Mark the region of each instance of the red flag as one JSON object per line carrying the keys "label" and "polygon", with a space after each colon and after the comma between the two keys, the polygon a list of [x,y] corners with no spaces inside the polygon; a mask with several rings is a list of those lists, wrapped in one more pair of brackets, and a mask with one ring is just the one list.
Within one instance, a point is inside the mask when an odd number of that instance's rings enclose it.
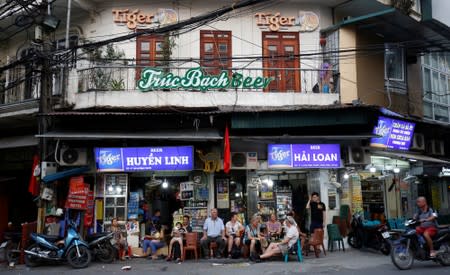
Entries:
{"label": "red flag", "polygon": [[31,173],[28,190],[33,196],[38,196],[39,194],[39,184],[37,180],[37,178],[35,174],[35,171],[39,165],[39,157],[38,155],[34,155],[33,158],[33,163]]}
{"label": "red flag", "polygon": [[227,124],[225,129],[224,144],[224,159],[223,166],[224,172],[228,174],[230,172],[231,162],[230,146],[229,137],[228,125]]}

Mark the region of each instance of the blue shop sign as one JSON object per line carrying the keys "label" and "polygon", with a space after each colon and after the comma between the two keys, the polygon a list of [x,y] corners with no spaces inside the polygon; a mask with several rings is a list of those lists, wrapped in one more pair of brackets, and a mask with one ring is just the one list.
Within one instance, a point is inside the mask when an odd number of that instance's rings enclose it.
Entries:
{"label": "blue shop sign", "polygon": [[132,147],[120,148],[96,148],[94,149],[97,171],[106,172],[121,172],[144,171],[152,170],[155,171],[186,171],[193,170],[194,157],[192,146],[181,146],[179,147]]}
{"label": "blue shop sign", "polygon": [[415,123],[393,119],[381,116],[380,116],[378,120],[377,126],[374,127],[373,133],[381,137],[371,138],[371,146],[385,149],[404,150],[409,150],[412,138],[414,133]]}
{"label": "blue shop sign", "polygon": [[340,144],[268,144],[268,168],[339,168],[341,165],[340,148]]}

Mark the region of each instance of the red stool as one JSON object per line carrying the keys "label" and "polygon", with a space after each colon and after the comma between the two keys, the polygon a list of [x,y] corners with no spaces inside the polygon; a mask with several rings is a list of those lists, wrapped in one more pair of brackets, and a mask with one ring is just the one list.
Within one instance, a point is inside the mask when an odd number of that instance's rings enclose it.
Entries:
{"label": "red stool", "polygon": [[217,243],[215,241],[211,241],[209,246],[210,250],[210,256],[211,258],[214,257],[215,254],[218,246],[217,247]]}

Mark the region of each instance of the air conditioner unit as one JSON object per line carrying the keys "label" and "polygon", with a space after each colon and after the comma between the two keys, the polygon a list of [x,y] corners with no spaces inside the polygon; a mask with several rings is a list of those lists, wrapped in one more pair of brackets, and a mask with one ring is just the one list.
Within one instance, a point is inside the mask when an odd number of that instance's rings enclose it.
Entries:
{"label": "air conditioner unit", "polygon": [[241,169],[245,170],[249,169],[249,170],[258,168],[258,164],[257,153],[255,152],[231,152],[231,169]]}
{"label": "air conditioner unit", "polygon": [[415,133],[413,136],[413,141],[412,141],[410,149],[413,150],[418,150],[422,151],[425,150],[425,142],[424,135],[420,133]]}
{"label": "air conditioner unit", "polygon": [[444,141],[442,140],[436,140],[432,139],[434,140],[430,140],[428,146],[430,152],[434,155],[441,155],[441,156],[445,154],[444,145]]}
{"label": "air conditioner unit", "polygon": [[348,155],[347,164],[367,164],[371,163],[370,156],[370,152],[369,148],[365,147],[348,147]]}
{"label": "air conditioner unit", "polygon": [[80,166],[87,165],[87,150],[84,148],[62,148],[60,152],[60,160],[59,164],[63,166]]}

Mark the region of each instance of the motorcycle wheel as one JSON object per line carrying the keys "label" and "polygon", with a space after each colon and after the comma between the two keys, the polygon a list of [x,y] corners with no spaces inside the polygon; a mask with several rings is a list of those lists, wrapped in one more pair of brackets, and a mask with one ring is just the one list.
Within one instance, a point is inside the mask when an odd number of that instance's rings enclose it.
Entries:
{"label": "motorcycle wheel", "polygon": [[383,240],[381,244],[380,250],[382,253],[382,254],[387,256],[388,255],[391,253],[391,246],[390,242],[389,242],[385,240]]}
{"label": "motorcycle wheel", "polygon": [[442,246],[445,246],[445,252],[439,255],[438,260],[439,258],[439,263],[444,266],[450,266],[450,244],[442,244],[440,250],[442,249]]}
{"label": "motorcycle wheel", "polygon": [[406,244],[398,244],[400,245],[395,245],[392,250],[391,257],[391,259],[393,263],[398,269],[403,270],[411,269],[412,266],[414,261],[414,254],[411,248],[407,249]]}
{"label": "motorcycle wheel", "polygon": [[[35,267],[39,265],[40,264],[40,260],[39,257],[38,257],[25,253],[24,258],[25,263],[27,267]],[[40,249],[40,247],[36,244],[31,244],[26,250],[32,251],[38,253],[39,253]]]}
{"label": "motorcycle wheel", "polygon": [[6,248],[6,253],[5,251],[7,262],[10,263],[18,264],[20,256],[20,252],[17,251],[18,244],[16,243],[10,242]]}
{"label": "motorcycle wheel", "polygon": [[350,232],[348,235],[347,240],[348,244],[353,248],[360,249],[362,246],[362,242],[358,239],[354,233],[355,232]]}
{"label": "motorcycle wheel", "polygon": [[78,247],[79,254],[80,252],[80,257],[78,257],[77,251],[77,247],[75,246],[71,247],[67,253],[67,260],[70,265],[74,268],[84,268],[88,266],[91,261],[91,254],[88,248],[84,246],[80,245]]}
{"label": "motorcycle wheel", "polygon": [[96,257],[100,262],[107,263],[111,263],[114,259],[115,253],[115,249],[110,243],[106,243],[99,248],[98,247]]}

